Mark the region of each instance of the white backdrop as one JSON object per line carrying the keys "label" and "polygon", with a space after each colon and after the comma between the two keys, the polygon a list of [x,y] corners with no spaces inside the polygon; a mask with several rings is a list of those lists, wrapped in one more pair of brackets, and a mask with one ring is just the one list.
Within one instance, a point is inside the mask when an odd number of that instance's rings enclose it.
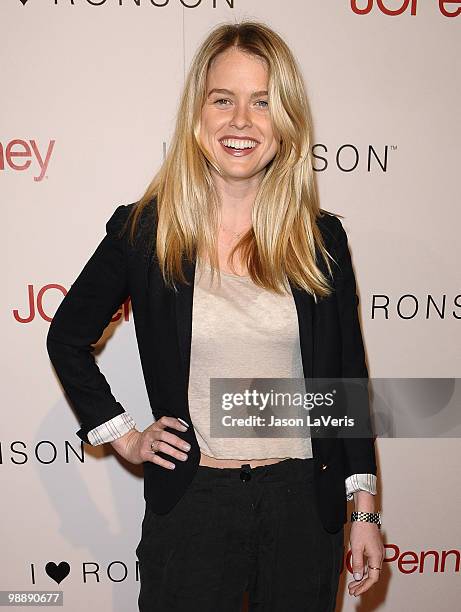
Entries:
{"label": "white backdrop", "polygon": [[[1,260],[6,287],[2,312],[4,393],[0,439],[1,517],[0,590],[64,590],[65,610],[136,611],[139,586],[135,552],[144,508],[141,470],[123,462],[110,447],[84,448],[75,433],[80,427],[60,388],[46,354],[45,337],[55,309],[104,234],[106,221],[117,206],[137,200],[160,164],[173,127],[181,87],[193,52],[210,29],[220,22],[250,17],[266,22],[285,38],[302,65],[315,121],[315,151],[322,207],[344,215],[359,287],[362,322],[371,377],[460,377],[459,174],[460,170],[461,108],[461,2],[384,0],[288,0],[188,0],[3,0],[0,7],[1,72],[0,125],[0,187],[4,216]],[[386,559],[380,585],[352,602],[345,584],[351,580],[350,566],[343,571],[337,610],[414,610],[448,612],[458,608],[460,570],[460,441],[455,439],[378,439],[377,448],[379,471],[377,508],[382,508]],[[144,429],[151,421],[130,311],[106,329],[98,359],[116,397]],[[50,563],[69,563],[70,572],[57,584]],[[389,298],[388,311],[371,309],[378,294]],[[445,308],[441,317],[434,308],[425,312],[429,296]]]}

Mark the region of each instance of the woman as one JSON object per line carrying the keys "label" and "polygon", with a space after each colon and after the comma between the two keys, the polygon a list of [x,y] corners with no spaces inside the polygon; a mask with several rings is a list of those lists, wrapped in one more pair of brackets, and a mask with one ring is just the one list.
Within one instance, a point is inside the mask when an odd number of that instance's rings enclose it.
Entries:
{"label": "woman", "polygon": [[[110,442],[119,454],[134,464],[143,463],[146,507],[138,550],[141,584],[139,607],[140,611],[241,610],[243,592],[248,589],[250,610],[334,611],[342,559],[346,500],[354,498],[356,514],[351,530],[354,581],[348,584],[351,596],[366,592],[379,578],[384,553],[375,511],[376,467],[373,438],[237,437],[211,435],[210,378],[294,378],[333,377],[368,378],[357,312],[356,287],[346,235],[338,218],[320,209],[309,152],[311,144],[311,121],[300,69],[280,36],[262,23],[246,22],[214,28],[194,56],[182,97],[174,136],[166,161],[139,202],[117,208],[106,226],[107,234],[63,300],[52,322],[47,340],[49,356],[82,424],[78,436],[94,445]],[[143,371],[155,421],[142,432],[115,398],[91,354],[91,344],[97,341],[116,309],[130,295]]]}

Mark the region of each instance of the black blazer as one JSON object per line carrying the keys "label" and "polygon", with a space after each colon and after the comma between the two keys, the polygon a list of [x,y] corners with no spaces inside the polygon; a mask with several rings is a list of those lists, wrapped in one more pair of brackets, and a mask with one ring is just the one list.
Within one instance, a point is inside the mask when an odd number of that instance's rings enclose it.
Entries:
{"label": "black blazer", "polygon": [[[165,286],[156,259],[151,256],[157,217],[155,199],[143,213],[135,244],[128,243],[128,234],[121,231],[133,204],[119,206],[106,224],[106,234],[63,299],[51,323],[47,337],[48,354],[64,389],[80,420],[81,428],[76,434],[86,443],[88,431],[125,411],[112,394],[109,384],[95,362],[92,348],[122,303],[130,296],[140,358],[147,391],[153,415],[156,420],[165,415],[179,417],[191,424],[188,405],[188,388],[195,261],[184,261],[184,269],[189,285],[181,284],[177,293]],[[339,219],[327,212],[317,221],[329,251],[340,265],[334,267],[334,293],[316,303],[310,294],[291,285],[298,316],[304,378],[368,378],[357,308],[358,298],[346,233]],[[315,493],[318,512],[325,529],[333,534],[347,521],[345,479],[355,473],[377,474],[373,437],[341,439],[312,437]],[[167,512],[177,503],[192,480],[199,464],[200,451],[192,425],[186,433],[172,430],[192,445],[185,462],[163,455],[177,465],[174,471],[150,462],[144,462],[144,498],[153,511],[160,514]],[[317,260],[326,274],[322,257]]]}

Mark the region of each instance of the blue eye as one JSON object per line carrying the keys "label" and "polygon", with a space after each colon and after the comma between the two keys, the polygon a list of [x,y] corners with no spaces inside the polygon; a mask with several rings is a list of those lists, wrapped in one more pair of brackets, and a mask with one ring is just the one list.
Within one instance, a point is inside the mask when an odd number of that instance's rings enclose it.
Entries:
{"label": "blue eye", "polygon": [[[221,105],[221,103],[227,102],[231,102],[230,101],[229,99],[219,99],[214,102],[214,104],[216,104]],[[256,102],[256,104],[263,103],[261,104],[266,105],[262,108],[267,108],[268,106],[268,102],[263,100],[260,100]],[[222,105],[226,105],[227,104],[222,104]]]}

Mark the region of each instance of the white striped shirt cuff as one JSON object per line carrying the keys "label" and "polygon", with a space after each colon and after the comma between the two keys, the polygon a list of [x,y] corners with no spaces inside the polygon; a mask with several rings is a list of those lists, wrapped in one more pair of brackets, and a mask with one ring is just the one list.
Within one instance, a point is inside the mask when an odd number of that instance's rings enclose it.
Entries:
{"label": "white striped shirt cuff", "polygon": [[349,501],[353,499],[353,493],[361,490],[366,491],[374,495],[378,494],[377,493],[377,479],[376,475],[372,474],[353,474],[346,479],[346,490],[347,500]]}
{"label": "white striped shirt cuff", "polygon": [[91,445],[95,446],[110,442],[122,436],[137,425],[129,413],[124,412],[100,425],[88,432],[88,439]]}

